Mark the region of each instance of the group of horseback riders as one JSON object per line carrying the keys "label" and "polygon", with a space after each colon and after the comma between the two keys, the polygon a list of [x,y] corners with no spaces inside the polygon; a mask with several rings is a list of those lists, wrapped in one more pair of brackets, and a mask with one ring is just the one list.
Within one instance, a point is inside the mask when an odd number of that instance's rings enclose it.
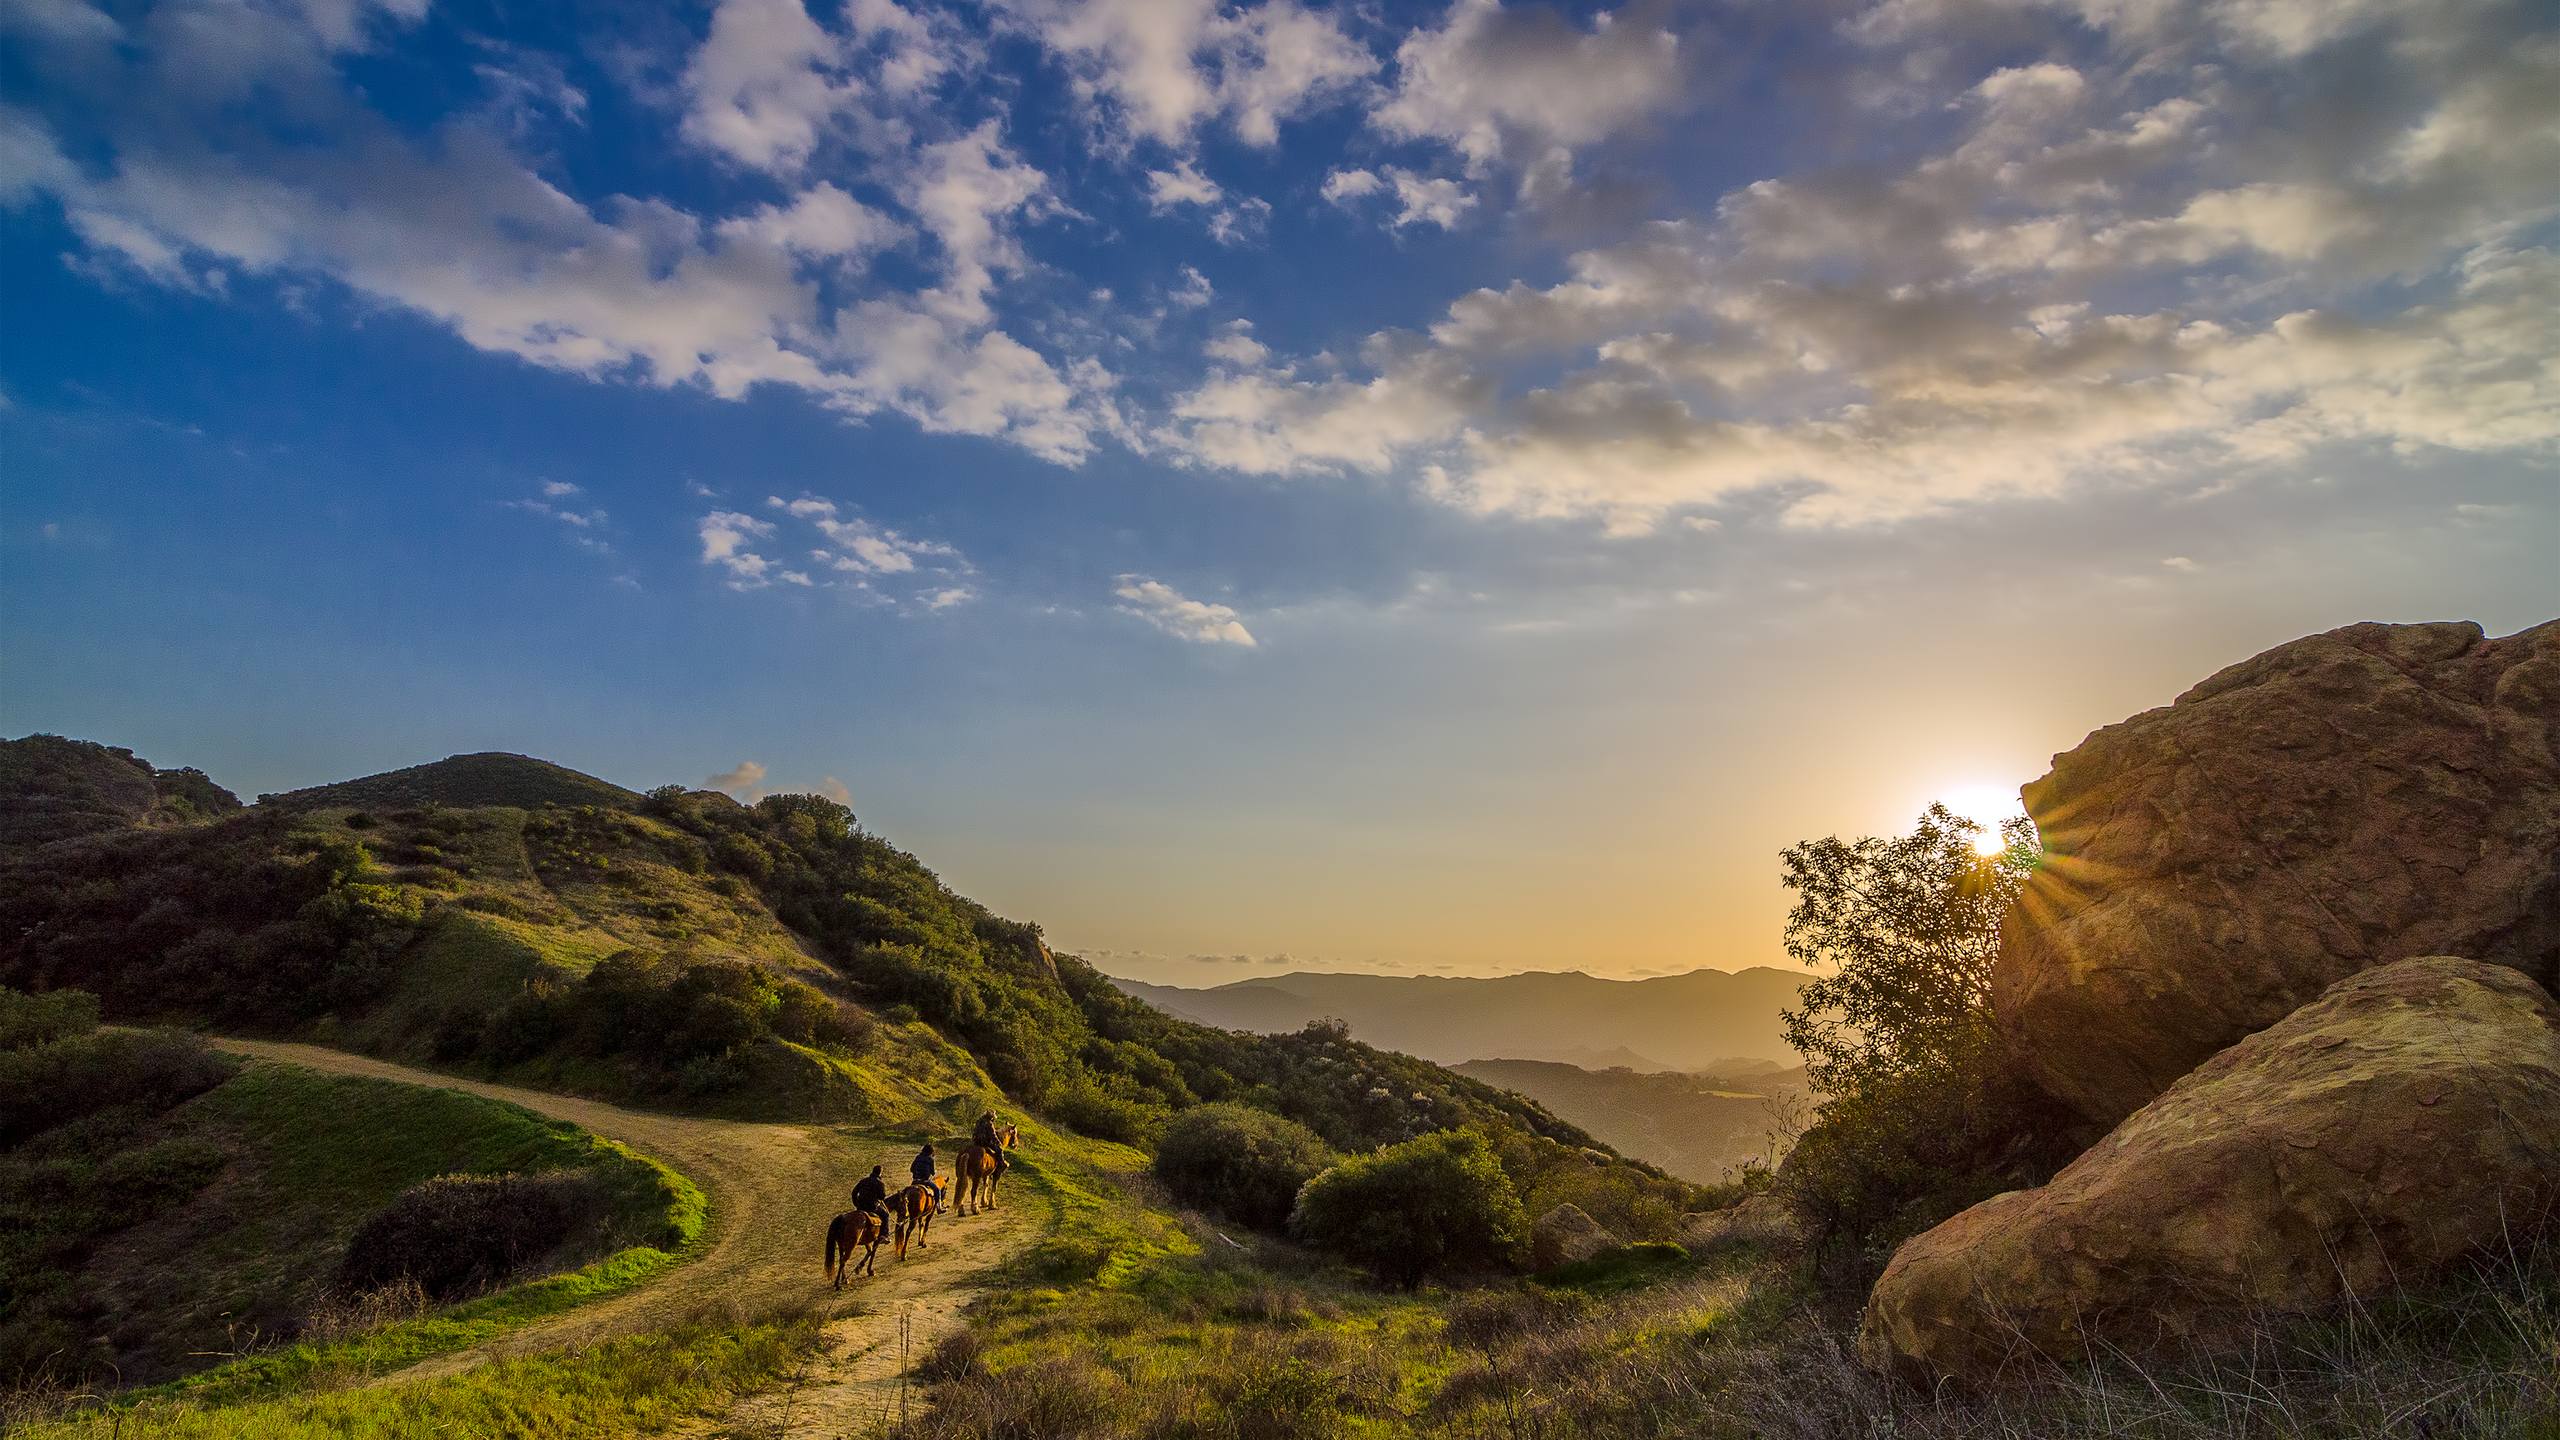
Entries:
{"label": "group of horseback riders", "polygon": [[[869,1274],[878,1249],[895,1230],[898,1257],[903,1258],[911,1231],[922,1247],[933,1216],[944,1207],[948,1191],[940,1175],[936,1148],[927,1140],[909,1164],[911,1184],[893,1194],[878,1164],[851,1189],[852,1210],[836,1217],[829,1227],[826,1252],[828,1274],[840,1290],[848,1268]],[[962,1152],[958,1166],[958,1214],[967,1215],[973,1199],[981,1209],[993,1208],[996,1185],[1009,1167],[1008,1151],[1017,1143],[1017,1127],[998,1124],[991,1110],[976,1119],[971,1144]],[[858,1267],[850,1264],[857,1247],[866,1253]]]}

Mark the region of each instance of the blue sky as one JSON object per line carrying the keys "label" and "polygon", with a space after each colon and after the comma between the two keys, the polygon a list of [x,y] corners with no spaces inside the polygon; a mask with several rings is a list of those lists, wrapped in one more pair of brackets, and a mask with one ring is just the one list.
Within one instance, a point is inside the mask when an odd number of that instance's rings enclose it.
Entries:
{"label": "blue sky", "polygon": [[425,0],[0,1],[0,589],[7,646],[0,723],[109,739],[255,794],[478,748],[530,751],[625,782],[835,789],[966,890],[1145,977],[1213,981],[1280,964],[1481,972],[1536,966],[1618,974],[1776,959],[1775,849],[1806,834],[1893,826],[1936,793],[2010,789],[2083,734],[2270,643],[2358,619],[2476,618],[2500,633],[2559,613],[2560,28],[2534,4],[2175,0],[1926,0],[1581,6],[727,0],[701,7],[431,5]]}

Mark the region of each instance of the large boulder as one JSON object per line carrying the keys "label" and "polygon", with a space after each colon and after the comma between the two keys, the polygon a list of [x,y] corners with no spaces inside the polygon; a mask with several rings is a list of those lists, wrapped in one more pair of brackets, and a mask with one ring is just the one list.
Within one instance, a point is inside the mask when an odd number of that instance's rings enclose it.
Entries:
{"label": "large boulder", "polygon": [[2560,972],[2560,620],[2492,641],[2475,624],[2358,625],[2284,645],[2213,676],[2172,703],[2094,733],[2023,793],[2047,854],[2008,919],[1992,982],[1994,1014],[2043,1087],[2101,1125],[2121,1120],[2214,1052],[2279,1019],[2348,974],[2415,955],[2459,954],[2520,969],[2550,987]]}
{"label": "large boulder", "polygon": [[1541,1271],[1591,1258],[1622,1245],[1623,1241],[1578,1206],[1567,1202],[1547,1212],[1536,1221],[1532,1233],[1532,1256],[1534,1268]]}
{"label": "large boulder", "polygon": [[2517,970],[2448,957],[2424,957],[2368,971],[2211,1059],[2131,1117],[2042,1188],[1996,1196],[1903,1245],[1872,1291],[1858,1343],[1869,1364],[1926,1379],[1996,1380],[2013,1366],[2076,1358],[2095,1345],[2138,1352],[2181,1343],[2226,1344],[2252,1314],[2313,1312],[2342,1300],[2446,1275],[2468,1256],[2541,1219],[2560,1201],[2560,1006]]}

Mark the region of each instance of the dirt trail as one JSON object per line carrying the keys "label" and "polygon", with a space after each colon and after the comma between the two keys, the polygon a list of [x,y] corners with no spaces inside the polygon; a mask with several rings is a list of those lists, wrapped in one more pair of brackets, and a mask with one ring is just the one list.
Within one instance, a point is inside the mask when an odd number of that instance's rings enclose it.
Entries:
{"label": "dirt trail", "polygon": [[902,1262],[883,1249],[876,1279],[851,1282],[840,1297],[827,1289],[820,1269],[824,1229],[855,1179],[876,1162],[900,1176],[911,1152],[898,1142],[812,1126],[719,1120],[631,1110],[592,1100],[451,1077],[317,1046],[216,1037],[211,1043],[235,1053],[332,1073],[449,1089],[509,1102],[631,1146],[674,1167],[703,1188],[712,1202],[703,1246],[695,1258],[636,1290],[542,1320],[474,1348],[433,1358],[376,1383],[403,1382],[461,1371],[495,1357],[557,1349],[665,1327],[708,1306],[732,1304],[748,1314],[777,1303],[816,1302],[829,1309],[821,1353],[789,1387],[752,1398],[726,1421],[693,1432],[835,1437],[896,1416],[903,1367],[960,1327],[961,1310],[995,1269],[1035,1240],[1049,1216],[1041,1195],[1026,1186],[1008,1187],[1005,1206],[990,1215],[936,1220],[927,1245]]}

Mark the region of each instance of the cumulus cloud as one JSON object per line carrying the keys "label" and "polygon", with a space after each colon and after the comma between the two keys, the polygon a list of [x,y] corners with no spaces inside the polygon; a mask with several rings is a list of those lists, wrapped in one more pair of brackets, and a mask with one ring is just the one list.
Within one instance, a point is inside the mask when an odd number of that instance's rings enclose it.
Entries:
{"label": "cumulus cloud", "polygon": [[1375,57],[1343,33],[1332,17],[1284,0],[1230,7],[1215,0],[999,0],[999,9],[1065,65],[1080,94],[1108,129],[1124,138],[1186,148],[1202,124],[1224,117],[1240,138],[1259,147],[1275,144],[1282,123],[1309,108],[1343,96],[1377,67]]}
{"label": "cumulus cloud", "polygon": [[1162,582],[1135,574],[1123,574],[1116,580],[1114,594],[1121,601],[1120,612],[1139,618],[1163,633],[1192,643],[1233,645],[1253,649],[1258,643],[1231,606],[1194,600]]}
{"label": "cumulus cloud", "polygon": [[758,589],[775,582],[780,568],[771,559],[750,548],[757,542],[774,536],[774,525],[743,513],[721,510],[703,516],[697,524],[702,562],[726,572],[728,586],[737,589]]}
{"label": "cumulus cloud", "polygon": [[1500,0],[1456,0],[1438,29],[1413,33],[1397,49],[1394,89],[1372,113],[1372,122],[1391,135],[1447,143],[1479,171],[1504,157],[1521,158],[1588,146],[1666,108],[1679,97],[1679,38],[1641,6],[1597,14],[1585,28],[1543,3],[1502,4]]}
{"label": "cumulus cloud", "polygon": [[[1658,221],[1573,257],[1561,282],[1483,289],[1456,299],[1425,332],[1374,334],[1348,371],[1261,357],[1249,371],[1211,374],[1175,401],[1160,440],[1190,462],[1259,474],[1402,471],[1447,503],[1491,513],[1596,518],[1628,533],[1745,491],[1780,492],[1801,524],[1870,523],[1973,501],[2301,463],[2325,446],[2536,454],[2560,446],[2560,330],[2551,251],[2527,238],[2560,214],[2560,193],[2528,177],[2560,171],[2560,42],[2434,11],[2365,15],[2345,30],[2276,26],[2258,48],[2300,66],[2317,37],[2402,27],[2404,69],[2392,94],[2365,93],[2351,131],[2299,146],[2244,133],[2232,72],[2250,56],[2202,51],[2181,68],[2150,52],[2082,67],[2050,61],[1989,71],[1949,97],[1950,134],[1903,165],[1810,172],[1743,185],[1701,218]],[[1505,153],[1507,129],[1415,123],[1482,161]],[[1479,2],[1406,49],[1436,56],[1494,16]],[[1393,172],[1338,170],[1326,196],[1345,205],[1390,190]],[[2161,286],[2210,262],[2241,267],[2229,282]],[[2370,293],[2427,277],[2423,290]],[[2246,116],[2272,128],[2283,110]]]}
{"label": "cumulus cloud", "polygon": [[763,764],[750,760],[743,760],[732,769],[704,778],[702,788],[729,792],[751,800],[761,794],[767,769]]}

